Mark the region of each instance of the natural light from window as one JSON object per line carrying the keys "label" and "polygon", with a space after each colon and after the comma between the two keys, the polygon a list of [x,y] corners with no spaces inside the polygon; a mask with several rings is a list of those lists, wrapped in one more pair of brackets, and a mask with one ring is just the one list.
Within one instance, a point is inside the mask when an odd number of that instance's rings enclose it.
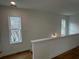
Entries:
{"label": "natural light from window", "polygon": [[63,19],[61,21],[61,36],[65,36],[66,34],[66,21],[67,20]]}
{"label": "natural light from window", "polygon": [[21,17],[14,16],[10,16],[9,19],[9,34],[10,40],[10,44],[13,44],[22,42],[21,27]]}

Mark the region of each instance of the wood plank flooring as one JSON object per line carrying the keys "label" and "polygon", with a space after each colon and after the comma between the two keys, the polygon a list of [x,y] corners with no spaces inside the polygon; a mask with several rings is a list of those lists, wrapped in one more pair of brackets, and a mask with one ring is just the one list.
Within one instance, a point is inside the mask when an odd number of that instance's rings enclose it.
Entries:
{"label": "wood plank flooring", "polygon": [[79,47],[76,48],[71,50],[58,56],[54,58],[51,59],[79,59]]}
{"label": "wood plank flooring", "polygon": [[8,56],[1,58],[0,59],[32,59],[32,53],[30,52],[23,52],[19,53]]}
{"label": "wood plank flooring", "polygon": [[[79,47],[76,48],[71,50],[65,53],[58,56],[54,58],[51,59],[79,59]],[[30,52],[22,52],[22,53],[11,55],[6,57],[0,58],[1,59],[32,59],[32,53]]]}

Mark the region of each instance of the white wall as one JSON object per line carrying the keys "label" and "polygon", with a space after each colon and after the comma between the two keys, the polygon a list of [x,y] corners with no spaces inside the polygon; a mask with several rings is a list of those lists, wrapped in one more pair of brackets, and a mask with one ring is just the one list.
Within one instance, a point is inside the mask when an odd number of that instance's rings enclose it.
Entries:
{"label": "white wall", "polygon": [[[1,26],[2,24],[1,19],[1,15],[0,17],[0,52],[3,52],[2,51],[2,45],[1,34]],[[1,57],[1,53],[0,54]],[[1,10],[0,9],[0,11],[1,11]],[[0,14],[1,14],[1,13],[0,12]]]}
{"label": "white wall", "polygon": [[[39,41],[35,41],[36,40],[32,41],[32,51],[33,51],[33,59],[50,59],[54,57],[55,57],[67,51],[72,49],[72,48],[75,48],[75,47],[79,46],[79,34],[76,34],[76,35],[65,36],[67,37],[53,38],[53,39],[51,39],[49,38],[49,39],[46,39],[46,40],[44,39],[44,40],[42,39],[41,41],[39,40]],[[43,41],[42,40],[43,40]]]}
{"label": "white wall", "polygon": [[[1,27],[0,30],[0,52],[1,50],[1,46],[2,48],[1,41]],[[0,17],[0,28],[1,26],[1,15]],[[0,12],[0,14],[1,14],[1,13]]]}
{"label": "white wall", "polygon": [[[60,20],[59,15],[54,14],[46,12],[39,11],[35,10],[23,9],[10,8],[8,7],[0,6],[0,16],[1,18],[0,19],[2,24],[1,25],[1,30],[2,28],[1,33],[2,47],[2,51],[3,51],[2,55],[7,55],[12,53],[16,53],[17,52],[26,50],[31,49],[31,45],[30,40],[43,38],[48,37],[50,33],[56,33],[54,32],[60,33]],[[22,18],[22,36],[23,42],[18,44],[11,45],[9,41],[9,36],[8,21],[8,17],[11,16],[21,16]]]}
{"label": "white wall", "polygon": [[69,34],[75,34],[79,33],[79,15],[72,15],[74,16],[70,16],[69,25]]}

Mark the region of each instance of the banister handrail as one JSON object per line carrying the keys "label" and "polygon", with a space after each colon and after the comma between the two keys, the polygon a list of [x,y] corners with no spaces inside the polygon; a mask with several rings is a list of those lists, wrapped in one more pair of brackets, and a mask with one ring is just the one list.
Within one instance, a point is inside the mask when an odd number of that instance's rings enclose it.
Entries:
{"label": "banister handrail", "polygon": [[31,43],[35,43],[44,41],[57,39],[60,38],[68,37],[73,36],[79,35],[79,33],[77,34],[75,34],[63,36],[53,38],[53,37],[40,39],[35,40],[31,40]]}

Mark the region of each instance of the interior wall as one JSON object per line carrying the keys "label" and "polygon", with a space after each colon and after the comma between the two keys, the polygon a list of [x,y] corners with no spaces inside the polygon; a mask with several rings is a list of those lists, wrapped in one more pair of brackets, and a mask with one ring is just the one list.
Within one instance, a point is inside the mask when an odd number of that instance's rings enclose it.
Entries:
{"label": "interior wall", "polygon": [[[1,45],[1,28],[0,28],[0,51],[1,51],[1,47],[3,46]],[[1,27],[1,16],[0,16],[0,27]],[[0,13],[1,14],[1,12]],[[0,10],[1,11],[1,10]]]}
{"label": "interior wall", "polygon": [[69,34],[78,34],[79,32],[79,15],[72,15],[74,16],[70,16],[69,25]]}
{"label": "interior wall", "polygon": [[[1,20],[1,16],[0,17],[0,53],[1,51],[2,53],[2,45],[1,34],[1,28],[2,30],[1,26],[2,24]],[[1,56],[1,52],[0,54],[0,58]],[[1,11],[1,8],[0,10]],[[1,14],[1,12],[0,13]]]}
{"label": "interior wall", "polygon": [[[58,33],[60,33],[60,20],[59,15],[54,14],[46,12],[39,11],[35,10],[23,9],[14,8],[10,7],[12,8],[8,7],[0,6],[0,13],[1,19],[0,17],[1,21],[2,25],[1,23],[1,30],[2,28],[1,33],[2,47],[2,54],[3,56],[14,53],[21,51],[22,51],[26,50],[31,49],[31,44],[30,40],[39,39],[49,37],[49,34],[57,32]],[[22,36],[23,42],[18,44],[10,44],[9,39],[10,41],[9,36],[8,21],[8,17],[10,16],[21,16],[22,20]]]}

